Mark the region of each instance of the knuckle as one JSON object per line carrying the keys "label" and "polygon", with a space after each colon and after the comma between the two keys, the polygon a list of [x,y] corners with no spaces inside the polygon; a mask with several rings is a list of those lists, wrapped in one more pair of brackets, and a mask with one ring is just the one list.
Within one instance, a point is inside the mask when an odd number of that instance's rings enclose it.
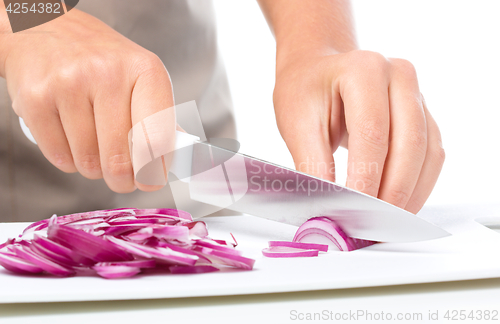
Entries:
{"label": "knuckle", "polygon": [[87,175],[95,175],[96,173],[100,173],[101,169],[100,159],[98,154],[87,154],[80,158],[77,163],[83,172]]}
{"label": "knuckle", "polygon": [[23,97],[22,101],[29,105],[31,104],[36,106],[45,105],[50,97],[50,92],[47,86],[43,83],[37,83],[39,84],[34,84],[22,89],[20,93]]}
{"label": "knuckle", "polygon": [[60,152],[58,153],[54,153],[49,159],[53,165],[62,171],[66,173],[73,173],[77,172],[72,156],[69,154]]}
{"label": "knuckle", "polygon": [[142,53],[137,59],[137,63],[136,63],[139,74],[152,74],[154,75],[164,71],[165,67],[163,63],[159,57],[155,54],[151,52]]}
{"label": "knuckle", "polygon": [[372,118],[368,119],[365,119],[357,123],[355,132],[356,132],[358,137],[362,140],[373,146],[380,147],[384,146],[388,146],[389,138],[389,130],[383,126],[384,123],[378,118]]}
{"label": "knuckle", "polygon": [[89,58],[89,69],[95,74],[103,78],[107,78],[111,75],[115,75],[120,72],[122,64],[121,60],[116,55],[100,53]]}
{"label": "knuckle", "polygon": [[58,88],[63,88],[65,92],[76,93],[81,92],[82,88],[81,83],[84,76],[82,69],[75,64],[70,64],[58,70],[55,76],[56,83]]}
{"label": "knuckle", "polygon": [[392,189],[387,193],[387,197],[385,199],[386,201],[399,207],[404,207],[409,200],[411,195],[406,190],[400,189]]}
{"label": "knuckle", "polygon": [[445,150],[440,146],[433,148],[430,153],[432,159],[434,159],[439,165],[443,165],[446,157]]}
{"label": "knuckle", "polygon": [[407,78],[411,79],[415,79],[417,76],[416,70],[413,64],[407,60],[403,59],[391,59],[391,65],[394,70],[399,74]]}
{"label": "knuckle", "polygon": [[358,64],[356,65],[364,68],[362,69],[376,70],[380,72],[387,72],[389,66],[389,62],[386,57],[385,57],[379,53],[363,50],[359,50],[352,52],[352,57],[354,61],[363,64]]}
{"label": "knuckle", "polygon": [[48,113],[57,111],[54,108],[51,94],[47,87],[42,83],[26,87],[20,89],[19,95],[12,103],[12,107],[16,114],[23,118],[27,126],[30,127],[36,123],[41,118],[45,118]]}
{"label": "knuckle", "polygon": [[129,157],[125,154],[116,154],[109,157],[106,164],[105,171],[110,177],[115,178],[119,178],[132,177],[133,175],[132,169],[132,165]]}

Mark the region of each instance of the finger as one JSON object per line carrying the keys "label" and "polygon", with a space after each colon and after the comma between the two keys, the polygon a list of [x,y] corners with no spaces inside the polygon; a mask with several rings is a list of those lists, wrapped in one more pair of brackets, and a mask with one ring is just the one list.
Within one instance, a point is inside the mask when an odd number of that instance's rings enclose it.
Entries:
{"label": "finger", "polygon": [[93,105],[94,109],[95,127],[97,135],[101,168],[104,180],[110,189],[119,193],[125,193],[132,192],[135,188],[133,172],[128,143],[128,133],[131,128],[130,103],[132,86],[127,79],[116,73],[114,81],[103,84],[95,90],[94,101]]}
{"label": "finger", "polygon": [[102,178],[102,174],[99,151],[93,108],[87,97],[78,94],[78,90],[70,95],[64,96],[58,104],[60,114],[63,127],[66,134],[75,165],[79,173],[90,179],[98,179]]}
{"label": "finger", "polygon": [[297,170],[322,179],[335,182],[335,165],[331,146],[327,137],[317,133],[310,133],[308,136],[298,140],[288,140],[291,142],[293,141],[294,145],[288,146],[294,161],[295,167]]}
{"label": "finger", "polygon": [[388,61],[383,57],[374,53],[361,53],[362,56],[349,78],[340,81],[340,90],[345,108],[345,119],[348,135],[348,159],[347,186],[370,195],[377,197],[384,165],[388,150],[390,121],[389,110],[388,87],[389,83],[388,76]]}
{"label": "finger", "polygon": [[430,195],[436,183],[443,166],[445,158],[445,155],[442,143],[440,131],[435,121],[427,109],[425,102],[423,99],[423,105],[427,123],[427,137],[428,141],[425,159],[415,188],[405,208],[407,210],[413,213],[417,213],[422,207],[427,199]]}
{"label": "finger", "polygon": [[[340,110],[339,105],[342,103],[338,94],[326,104],[320,100],[311,100],[311,97],[305,98],[297,98],[294,100],[284,100],[279,104],[285,104],[287,108],[287,115],[280,118],[278,124],[282,136],[285,141],[294,161],[295,167],[297,170],[319,178],[334,182],[335,180],[335,165],[333,155],[333,150],[337,147],[340,140],[340,118],[332,118],[331,114],[335,114]],[[307,115],[302,114],[303,111],[308,111]],[[333,108],[330,111],[330,101]],[[299,115],[300,119],[296,120]]]}
{"label": "finger", "polygon": [[[162,62],[154,55],[148,64],[143,67],[139,74],[134,87],[131,100],[131,110],[132,124],[142,123],[146,138],[154,158],[161,159],[163,174],[166,183],[171,161],[172,154],[165,154],[173,151],[175,147],[175,137],[176,123],[173,93],[172,87],[169,75]],[[153,191],[164,187],[159,185],[149,185],[140,183],[135,179],[135,184],[140,190],[147,191]]]}
{"label": "finger", "polygon": [[390,134],[391,140],[385,165],[378,197],[399,207],[404,208],[412,195],[424,162],[427,145],[427,127],[415,70],[409,61],[397,59],[391,59],[391,82],[389,87],[390,109]]}
{"label": "finger", "polygon": [[15,110],[22,112],[20,116],[29,128],[41,151],[47,160],[63,172],[70,173],[77,172],[72,156],[70,148],[57,110],[53,101],[40,97],[34,95],[28,96],[22,99],[18,97],[13,104],[20,106]]}

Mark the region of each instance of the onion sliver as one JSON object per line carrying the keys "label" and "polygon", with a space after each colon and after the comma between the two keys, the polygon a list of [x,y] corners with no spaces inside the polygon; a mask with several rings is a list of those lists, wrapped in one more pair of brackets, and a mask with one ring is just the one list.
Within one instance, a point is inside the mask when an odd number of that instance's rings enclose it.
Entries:
{"label": "onion sliver", "polygon": [[66,268],[58,264],[40,256],[35,253],[29,248],[25,246],[17,245],[19,246],[15,246],[15,251],[17,255],[25,260],[29,261],[42,269],[47,272],[54,275],[59,276],[67,276],[71,275],[75,273],[75,271]]}
{"label": "onion sliver", "polygon": [[104,278],[109,279],[126,278],[134,276],[139,273],[140,273],[141,269],[140,268],[120,265],[100,266],[96,265],[92,268],[97,272],[97,274]]}
{"label": "onion sliver", "polygon": [[117,261],[123,261],[132,260],[132,258],[129,254],[118,248],[114,245],[103,239],[65,225],[56,225],[49,226],[48,234],[48,238],[57,242],[67,247],[71,247],[72,251],[96,262]]}
{"label": "onion sliver", "polygon": [[241,251],[237,250],[232,247],[225,245],[221,244],[221,243],[208,240],[204,239],[200,239],[195,241],[195,245],[198,245],[203,247],[207,247],[212,249],[217,250],[230,254],[237,255],[241,255]]}
{"label": "onion sliver", "polygon": [[205,273],[217,271],[219,271],[220,270],[216,267],[209,265],[201,265],[199,266],[173,266],[169,267],[170,272],[174,274],[186,274]]}
{"label": "onion sliver", "polygon": [[266,248],[262,250],[263,255],[267,257],[279,258],[300,257],[314,257],[318,256],[319,250],[308,250],[282,246],[273,246],[275,247]]}
{"label": "onion sliver", "polygon": [[187,220],[191,221],[193,220],[191,215],[187,212],[180,210],[176,209],[162,208],[160,209],[147,209],[137,210],[136,213],[137,215],[152,214],[161,214],[178,217]]}
{"label": "onion sliver", "polygon": [[323,252],[327,252],[328,250],[328,245],[324,244],[306,243],[297,242],[279,241],[269,241],[269,247],[287,247],[299,249],[310,250],[315,250]]}
{"label": "onion sliver", "polygon": [[71,259],[69,259],[46,248],[38,243],[34,241],[33,241],[31,245],[31,247],[32,251],[44,258],[63,266],[69,268],[76,266],[78,266],[78,263],[77,263]]}
{"label": "onion sliver", "polygon": [[8,270],[16,273],[25,274],[30,274],[39,273],[43,271],[43,269],[35,265],[30,262],[20,258],[15,255],[4,253],[0,253],[0,265],[1,265]]}
{"label": "onion sliver", "polygon": [[247,270],[252,270],[255,260],[243,257],[239,255],[231,254],[216,250],[205,247],[201,247],[201,252],[206,255],[210,258],[213,263],[223,263],[235,267]]}
{"label": "onion sliver", "polygon": [[100,266],[124,266],[140,268],[153,268],[156,266],[156,262],[153,260],[133,260],[135,261],[131,261],[111,262],[104,262],[98,263],[93,267]]}

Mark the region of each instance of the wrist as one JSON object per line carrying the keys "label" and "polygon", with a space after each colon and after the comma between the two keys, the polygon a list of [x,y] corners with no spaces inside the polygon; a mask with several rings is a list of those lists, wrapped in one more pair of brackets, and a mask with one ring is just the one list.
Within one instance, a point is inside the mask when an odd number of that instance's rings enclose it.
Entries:
{"label": "wrist", "polygon": [[277,75],[283,70],[292,65],[298,64],[303,65],[309,62],[329,56],[331,56],[348,52],[358,49],[355,43],[350,44],[347,46],[339,46],[325,42],[318,44],[320,42],[312,42],[304,42],[293,44],[280,45],[278,42],[276,50],[276,71]]}

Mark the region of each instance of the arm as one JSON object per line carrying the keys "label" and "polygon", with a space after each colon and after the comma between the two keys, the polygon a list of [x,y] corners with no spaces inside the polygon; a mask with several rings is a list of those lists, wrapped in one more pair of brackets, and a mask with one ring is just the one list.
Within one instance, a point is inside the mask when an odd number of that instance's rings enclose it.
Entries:
{"label": "arm", "polygon": [[278,127],[291,153],[298,170],[333,181],[335,180],[335,166],[332,154],[341,144],[349,149],[347,186],[384,200],[415,213],[421,208],[433,189],[444,161],[440,132],[428,110],[419,89],[415,69],[410,62],[400,59],[388,59],[377,53],[357,50],[349,0],[258,0],[274,34],[277,42],[276,82],[274,93],[274,103]]}

